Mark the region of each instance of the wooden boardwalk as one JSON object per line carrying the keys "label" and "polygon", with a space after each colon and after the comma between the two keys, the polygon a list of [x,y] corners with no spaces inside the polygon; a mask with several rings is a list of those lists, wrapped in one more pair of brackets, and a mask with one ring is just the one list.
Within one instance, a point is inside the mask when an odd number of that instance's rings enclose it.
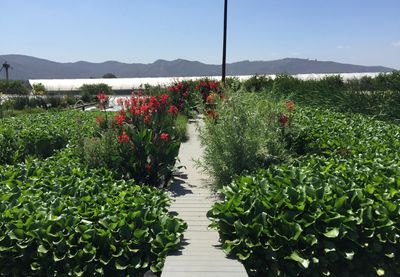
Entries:
{"label": "wooden boardwalk", "polygon": [[162,273],[161,277],[202,276],[200,277],[217,276],[226,276],[239,277],[248,276],[242,264],[234,259],[228,259],[220,247],[219,236],[215,230],[208,230],[208,226],[211,222],[207,219],[206,214],[216,200],[211,191],[208,177],[197,168],[193,159],[200,159],[202,152],[196,129],[196,124],[190,123],[188,129],[189,140],[181,145],[179,154],[180,164],[186,167],[182,171],[182,175],[176,179],[171,188],[172,197],[175,201],[169,210],[188,223],[188,228],[184,235],[184,239],[179,251],[173,253],[167,257]]}

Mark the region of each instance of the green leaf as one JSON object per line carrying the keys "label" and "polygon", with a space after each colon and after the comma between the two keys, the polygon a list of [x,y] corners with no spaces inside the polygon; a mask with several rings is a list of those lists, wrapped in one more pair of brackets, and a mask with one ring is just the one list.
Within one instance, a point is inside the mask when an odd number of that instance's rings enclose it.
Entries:
{"label": "green leaf", "polygon": [[38,252],[41,253],[45,254],[49,251],[48,248],[47,250],[45,246],[41,245],[39,245],[37,249]]}
{"label": "green leaf", "polygon": [[337,228],[333,228],[327,232],[324,233],[324,237],[325,236],[329,238],[337,238],[339,235],[339,229]]}
{"label": "green leaf", "polygon": [[303,268],[307,269],[310,263],[310,261],[308,259],[302,258],[298,252],[296,251],[294,251],[290,256],[286,257],[285,258],[285,259],[289,259],[298,262]]}

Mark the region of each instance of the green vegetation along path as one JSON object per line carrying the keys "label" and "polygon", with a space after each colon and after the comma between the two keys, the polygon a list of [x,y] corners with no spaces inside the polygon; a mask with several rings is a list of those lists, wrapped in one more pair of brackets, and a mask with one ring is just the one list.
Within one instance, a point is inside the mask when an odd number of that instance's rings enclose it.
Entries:
{"label": "green vegetation along path", "polygon": [[203,277],[214,276],[228,276],[235,277],[248,276],[242,264],[235,260],[227,257],[219,246],[219,236],[216,231],[207,229],[210,222],[206,216],[207,211],[211,208],[212,204],[217,200],[214,195],[209,186],[210,182],[209,177],[203,173],[196,166],[194,159],[199,159],[202,154],[202,150],[196,128],[198,124],[190,123],[188,129],[188,142],[182,143],[179,154],[180,164],[185,167],[181,170],[182,174],[176,178],[171,188],[172,197],[175,200],[170,209],[170,212],[175,213],[188,224],[188,228],[184,235],[184,239],[179,250],[167,257],[161,277],[199,276]]}

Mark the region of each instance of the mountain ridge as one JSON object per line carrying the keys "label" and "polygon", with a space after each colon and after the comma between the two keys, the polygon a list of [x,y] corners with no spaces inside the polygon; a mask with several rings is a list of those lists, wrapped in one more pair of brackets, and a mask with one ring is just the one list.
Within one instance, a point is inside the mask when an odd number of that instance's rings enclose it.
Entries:
{"label": "mountain ridge", "polygon": [[[142,63],[127,63],[111,60],[98,63],[84,61],[70,62],[63,63],[25,55],[11,54],[7,55],[0,55],[0,63],[6,61],[13,67],[10,71],[10,79],[59,79],[82,78],[99,78],[108,73],[112,73],[118,77],[124,78],[135,77],[181,77],[204,76],[218,76],[221,72],[221,65],[211,64],[206,64],[199,61],[191,61],[183,59],[176,59],[171,61],[160,59],[148,64]],[[321,73],[338,73],[371,72],[389,72],[396,69],[382,66],[365,66],[329,61],[321,61],[297,58],[285,58],[271,61],[254,61],[246,60],[227,64],[227,75],[234,75],[277,74],[281,73],[294,74]],[[3,72],[0,75],[0,79],[5,79]]]}

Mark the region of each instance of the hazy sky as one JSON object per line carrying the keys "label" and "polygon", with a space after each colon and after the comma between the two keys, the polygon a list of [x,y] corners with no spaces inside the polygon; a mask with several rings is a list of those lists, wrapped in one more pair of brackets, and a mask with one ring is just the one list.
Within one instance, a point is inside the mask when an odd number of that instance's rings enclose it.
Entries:
{"label": "hazy sky", "polygon": [[[111,60],[148,63],[160,59],[170,60],[179,58],[217,64],[221,62],[223,18],[223,0],[12,0],[0,0],[0,54],[23,54],[63,62],[71,62],[81,60],[96,62]],[[229,0],[228,16],[228,48],[227,57],[228,63],[243,60],[268,60],[292,57],[328,60],[365,65],[382,65],[400,69],[400,0]]]}

